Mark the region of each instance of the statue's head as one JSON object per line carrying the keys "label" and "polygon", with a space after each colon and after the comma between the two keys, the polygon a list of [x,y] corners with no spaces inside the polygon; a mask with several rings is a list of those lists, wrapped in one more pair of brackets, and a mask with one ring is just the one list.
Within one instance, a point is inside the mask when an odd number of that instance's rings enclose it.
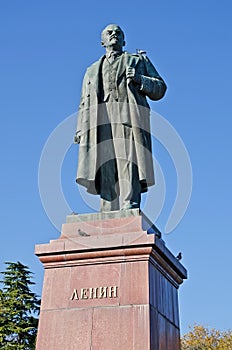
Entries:
{"label": "statue's head", "polygon": [[115,50],[121,50],[124,45],[125,47],[124,34],[122,30],[118,25],[114,24],[111,24],[104,28],[101,35],[101,43],[103,47],[107,48],[111,48]]}

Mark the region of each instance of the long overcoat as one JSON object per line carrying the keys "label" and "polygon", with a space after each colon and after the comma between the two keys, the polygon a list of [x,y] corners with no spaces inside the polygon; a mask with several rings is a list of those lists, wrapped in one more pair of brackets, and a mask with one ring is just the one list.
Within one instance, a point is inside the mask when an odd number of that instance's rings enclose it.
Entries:
{"label": "long overcoat", "polygon": [[[135,153],[134,158],[137,164],[142,192],[146,191],[148,186],[154,185],[154,174],[151,150],[150,119],[150,109],[146,98],[147,96],[152,100],[158,100],[162,98],[166,90],[166,85],[150,61],[146,56],[139,54],[131,54],[124,51],[118,60],[120,60],[117,71],[115,85],[116,83],[117,98],[115,102],[118,106],[120,122],[132,128],[133,132]],[[95,194],[100,194],[101,190],[96,190],[96,176],[98,169],[99,143],[97,129],[100,122],[103,105],[101,102],[102,91],[101,72],[102,65],[105,55],[88,68],[84,77],[83,82],[80,105],[79,104],[77,130],[76,134],[80,140],[77,175],[76,182],[86,187],[88,192]],[[129,67],[134,69],[136,74],[141,76],[141,85],[134,84],[131,79],[126,79],[126,72]]]}

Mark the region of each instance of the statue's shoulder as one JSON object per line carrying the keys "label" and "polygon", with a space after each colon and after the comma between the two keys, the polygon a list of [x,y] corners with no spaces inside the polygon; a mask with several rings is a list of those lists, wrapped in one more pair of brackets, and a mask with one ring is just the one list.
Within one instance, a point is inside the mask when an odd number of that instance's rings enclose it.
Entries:
{"label": "statue's shoulder", "polygon": [[129,53],[125,51],[125,54],[129,55],[130,57],[134,57],[141,60],[145,61],[149,61],[149,59],[146,53],[146,51],[141,50],[137,50],[139,51],[135,53]]}
{"label": "statue's shoulder", "polygon": [[99,68],[100,64],[101,64],[103,59],[104,59],[105,56],[101,56],[103,57],[100,57],[100,59],[96,61],[89,66],[86,71],[88,73],[92,73],[90,72],[94,71]]}
{"label": "statue's shoulder", "polygon": [[141,55],[136,53],[130,53],[126,51],[124,51],[124,55],[128,56],[126,57],[136,58],[140,58]]}
{"label": "statue's shoulder", "polygon": [[124,53],[125,57],[127,57],[127,60],[131,62],[136,61],[134,62],[144,61],[145,59],[145,58],[142,54],[138,53],[130,53],[126,51]]}
{"label": "statue's shoulder", "polygon": [[127,66],[132,67],[140,67],[142,70],[145,69],[146,64],[144,60],[144,58],[141,54],[137,53],[131,53],[125,52],[124,57],[125,57],[125,61],[124,61]]}
{"label": "statue's shoulder", "polygon": [[127,51],[123,51],[124,56],[125,55],[134,56],[138,56],[138,54],[136,53],[132,53]]}

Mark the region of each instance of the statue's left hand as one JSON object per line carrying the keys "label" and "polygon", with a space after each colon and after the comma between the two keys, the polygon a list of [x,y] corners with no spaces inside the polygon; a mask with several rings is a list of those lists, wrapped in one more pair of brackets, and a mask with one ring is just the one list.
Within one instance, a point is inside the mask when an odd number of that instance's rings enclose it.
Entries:
{"label": "statue's left hand", "polygon": [[140,74],[137,74],[135,68],[131,67],[128,67],[126,71],[126,77],[127,79],[131,79],[133,83],[137,84],[141,84],[141,78]]}

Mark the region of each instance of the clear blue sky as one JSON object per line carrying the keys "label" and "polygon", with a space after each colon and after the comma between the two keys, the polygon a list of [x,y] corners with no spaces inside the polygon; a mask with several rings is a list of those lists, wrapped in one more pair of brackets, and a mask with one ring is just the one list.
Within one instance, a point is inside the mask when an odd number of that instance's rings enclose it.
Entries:
{"label": "clear blue sky", "polygon": [[[232,147],[231,92],[232,71],[231,24],[232,4],[230,0],[163,1],[127,2],[120,0],[114,3],[106,1],[27,1],[2,0],[0,6],[0,36],[1,40],[0,73],[1,80],[0,91],[1,134],[0,141],[1,163],[1,243],[0,268],[4,270],[4,261],[18,261],[28,265],[35,274],[36,292],[41,295],[43,275],[42,265],[34,255],[34,245],[58,238],[59,234],[47,217],[40,200],[38,185],[38,168],[41,152],[46,141],[53,129],[67,117],[76,111],[78,106],[82,79],[85,69],[103,53],[100,43],[100,32],[105,25],[112,22],[120,24],[126,33],[127,51],[134,52],[136,48],[146,49],[150,58],[167,83],[168,91],[165,98],[157,103],[151,103],[151,107],[167,119],[177,130],[189,152],[193,170],[193,191],[191,201],[183,220],[171,234],[163,236],[167,245],[174,254],[182,250],[184,263],[189,273],[189,279],[180,287],[180,309],[182,333],[188,331],[188,326],[195,322],[222,329],[232,328],[231,315],[232,311],[231,300],[232,291],[231,268],[232,230],[231,151]],[[62,180],[66,197],[74,211],[83,213],[84,209],[74,182],[77,158],[77,147],[72,145],[65,159]],[[164,150],[157,148],[157,155],[168,184],[164,209],[158,221],[160,230],[165,226],[176,188],[175,173]]]}

